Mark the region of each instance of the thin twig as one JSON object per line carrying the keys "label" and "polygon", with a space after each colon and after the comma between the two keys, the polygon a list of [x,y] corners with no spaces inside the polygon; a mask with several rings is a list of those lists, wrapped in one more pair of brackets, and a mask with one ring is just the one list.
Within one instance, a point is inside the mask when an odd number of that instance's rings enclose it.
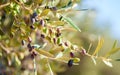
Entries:
{"label": "thin twig", "polygon": [[50,71],[50,75],[54,75],[49,62],[47,59],[48,66]]}
{"label": "thin twig", "polygon": [[34,75],[37,75],[37,71],[36,64],[35,58],[33,59],[34,65]]}
{"label": "thin twig", "polygon": [[87,52],[88,54],[92,46],[92,43],[90,43],[89,48],[88,48]]}

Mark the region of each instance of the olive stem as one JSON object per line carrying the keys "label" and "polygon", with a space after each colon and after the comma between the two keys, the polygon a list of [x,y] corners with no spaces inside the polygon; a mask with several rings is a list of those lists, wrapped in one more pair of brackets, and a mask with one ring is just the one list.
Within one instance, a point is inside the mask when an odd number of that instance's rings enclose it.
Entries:
{"label": "olive stem", "polygon": [[34,67],[34,75],[38,75],[37,74],[36,62],[35,58],[33,59]]}

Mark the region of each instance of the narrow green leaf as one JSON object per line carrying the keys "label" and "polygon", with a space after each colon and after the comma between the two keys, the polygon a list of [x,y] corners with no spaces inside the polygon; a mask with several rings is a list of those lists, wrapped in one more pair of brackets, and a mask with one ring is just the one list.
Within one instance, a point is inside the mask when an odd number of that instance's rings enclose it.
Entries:
{"label": "narrow green leaf", "polygon": [[38,53],[47,57],[54,57],[54,55],[44,50],[40,49],[36,49],[36,50]]}
{"label": "narrow green leaf", "polygon": [[50,9],[45,9],[41,14],[40,16],[46,16],[50,11]]}
{"label": "narrow green leaf", "polygon": [[113,54],[120,50],[120,48],[116,48],[117,42],[117,41],[116,39],[112,47],[112,48],[109,52],[105,54],[105,57],[108,57]]}
{"label": "narrow green leaf", "polygon": [[78,26],[74,24],[72,20],[69,18],[64,16],[63,19],[68,22],[71,26],[80,32],[81,32],[81,31]]}
{"label": "narrow green leaf", "polygon": [[21,61],[19,59],[17,55],[16,54],[15,59],[17,66],[21,65]]}
{"label": "narrow green leaf", "polygon": [[120,48],[113,48],[115,49],[110,49],[112,50],[108,52],[105,56],[106,57],[108,57],[113,54],[120,50]]}
{"label": "narrow green leaf", "polygon": [[97,47],[96,48],[93,54],[94,56],[97,52],[98,53],[102,46],[104,42],[104,39],[103,38],[99,38]]}
{"label": "narrow green leaf", "polygon": [[112,48],[113,50],[115,48],[117,44],[117,40],[115,40]]}
{"label": "narrow green leaf", "polygon": [[115,61],[120,61],[120,59],[115,59]]}

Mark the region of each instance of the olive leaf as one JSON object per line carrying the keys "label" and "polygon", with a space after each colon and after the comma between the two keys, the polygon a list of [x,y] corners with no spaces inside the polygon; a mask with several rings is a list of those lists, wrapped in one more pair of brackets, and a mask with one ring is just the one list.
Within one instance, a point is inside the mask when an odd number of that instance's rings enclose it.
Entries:
{"label": "olive leaf", "polygon": [[80,58],[76,58],[78,57],[74,58],[73,57],[73,62],[76,63],[80,62]]}
{"label": "olive leaf", "polygon": [[109,61],[105,59],[102,60],[107,66],[112,67],[112,63]]}
{"label": "olive leaf", "polygon": [[19,59],[17,55],[15,55],[15,61],[17,66],[21,65],[21,61]]}
{"label": "olive leaf", "polygon": [[113,54],[120,50],[120,48],[116,48],[117,43],[116,39],[115,41],[112,48],[109,52],[105,54],[105,57],[108,57]]}
{"label": "olive leaf", "polygon": [[54,55],[44,50],[40,49],[36,49],[36,50],[38,53],[47,57],[54,57]]}
{"label": "olive leaf", "polygon": [[56,56],[56,58],[59,58],[63,56],[63,52],[59,52]]}
{"label": "olive leaf", "polygon": [[98,53],[102,46],[104,42],[104,39],[103,38],[99,38],[98,40],[98,44],[93,54],[91,55],[94,55]]}
{"label": "olive leaf", "polygon": [[112,49],[116,48],[117,42],[117,40],[115,40],[113,45]]}
{"label": "olive leaf", "polygon": [[55,21],[51,22],[51,25],[58,25],[56,26],[62,25],[60,26],[64,25],[64,22],[62,21]]}
{"label": "olive leaf", "polygon": [[46,16],[50,11],[50,9],[45,9],[41,14],[40,16]]}
{"label": "olive leaf", "polygon": [[63,18],[66,22],[67,20],[67,23],[80,32],[81,32],[81,31],[77,25],[73,23],[73,22],[70,18],[63,16]]}

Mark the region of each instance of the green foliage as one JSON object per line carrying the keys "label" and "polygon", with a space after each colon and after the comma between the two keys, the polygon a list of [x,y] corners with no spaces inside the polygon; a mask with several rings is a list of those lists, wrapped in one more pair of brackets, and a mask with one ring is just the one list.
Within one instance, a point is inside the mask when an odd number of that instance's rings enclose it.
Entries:
{"label": "green foliage", "polygon": [[[117,41],[116,43],[116,40],[110,52],[106,53],[105,57],[100,56],[97,56],[97,54],[100,50],[102,47],[104,41],[102,37],[98,39],[98,44],[95,50],[92,55],[83,48],[81,46],[81,49],[76,45],[70,42],[63,33],[67,31],[72,33],[75,28],[80,33],[81,31],[78,25],[74,24],[74,23],[69,17],[65,16],[65,12],[69,12],[69,9],[71,12],[75,4],[79,2],[79,0],[10,0],[12,1],[6,0],[2,0],[0,3],[0,63],[6,67],[8,69],[5,69],[5,74],[9,71],[13,74],[15,75],[19,73],[21,75],[25,74],[26,70],[30,74],[34,73],[34,75],[49,75],[47,74],[53,75],[58,72],[66,70],[64,66],[63,68],[63,63],[64,63],[70,67],[74,65],[78,65],[81,60],[80,59],[77,55],[81,55],[90,57],[93,60],[94,64],[97,64],[96,59],[100,59],[107,65],[111,67],[113,65],[109,62],[113,59],[109,59],[108,57],[113,54],[117,52],[120,48],[116,48]],[[89,51],[91,46],[90,44]],[[74,39],[76,39],[75,36]],[[119,59],[116,60],[119,61]],[[12,68],[13,70],[10,69]]]}

